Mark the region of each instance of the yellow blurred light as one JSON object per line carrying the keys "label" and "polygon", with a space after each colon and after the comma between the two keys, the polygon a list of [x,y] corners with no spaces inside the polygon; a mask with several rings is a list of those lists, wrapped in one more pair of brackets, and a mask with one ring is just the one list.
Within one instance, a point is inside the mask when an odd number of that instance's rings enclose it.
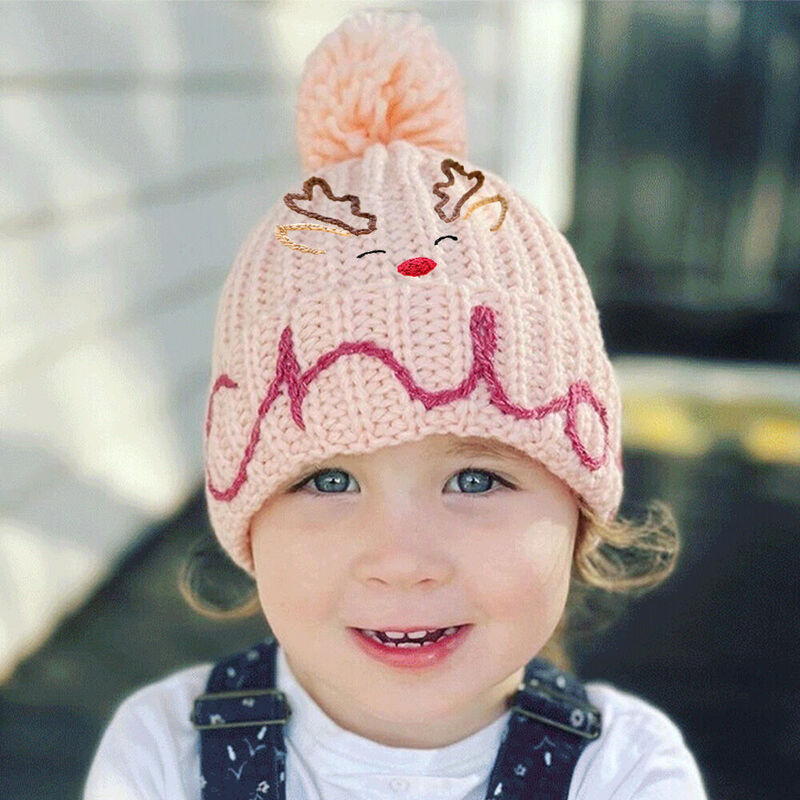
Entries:
{"label": "yellow blurred light", "polygon": [[700,456],[709,449],[709,439],[707,434],[686,409],[676,403],[650,396],[626,397],[624,399],[623,424],[623,435],[626,445],[689,456]]}
{"label": "yellow blurred light", "polygon": [[753,458],[762,461],[775,461],[787,463],[800,464],[800,420],[782,417],[762,417],[750,424],[743,433],[741,438],[744,447]]}

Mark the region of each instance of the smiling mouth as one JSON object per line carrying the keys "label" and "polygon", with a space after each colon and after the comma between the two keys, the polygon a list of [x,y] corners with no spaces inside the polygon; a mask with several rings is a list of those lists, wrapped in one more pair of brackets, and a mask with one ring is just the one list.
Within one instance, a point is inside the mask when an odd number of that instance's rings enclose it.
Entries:
{"label": "smiling mouth", "polygon": [[423,645],[437,642],[442,639],[452,636],[467,625],[456,625],[443,628],[412,628],[405,630],[401,628],[389,628],[385,630],[354,628],[360,632],[370,638],[383,644],[396,646],[412,644]]}

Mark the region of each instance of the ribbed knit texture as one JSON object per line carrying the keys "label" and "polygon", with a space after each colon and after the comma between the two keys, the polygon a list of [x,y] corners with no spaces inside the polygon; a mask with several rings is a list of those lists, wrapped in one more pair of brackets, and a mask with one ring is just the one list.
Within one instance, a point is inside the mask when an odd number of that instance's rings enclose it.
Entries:
{"label": "ribbed knit texture", "polygon": [[[205,430],[206,494],[212,527],[233,560],[252,575],[254,571],[249,538],[249,520],[276,488],[313,462],[339,454],[357,454],[435,434],[492,437],[511,444],[541,462],[604,518],[615,516],[622,494],[620,394],[602,340],[598,315],[586,277],[564,235],[499,177],[466,161],[463,104],[451,66],[418,15],[361,12],[348,19],[309,56],[300,93],[305,102],[298,118],[301,159],[338,199],[329,199],[318,181],[304,199],[302,179],[273,207],[246,239],[225,282],[217,315]],[[376,64],[357,60],[367,52],[396,63],[382,66],[387,81],[404,75],[406,95],[429,74],[442,83],[446,99],[428,111],[423,98],[436,97],[436,87],[414,89],[421,104],[416,124],[404,111],[399,128],[374,122],[375,95],[392,98],[392,90],[376,88]],[[479,170],[484,180],[455,215],[456,202],[472,184],[452,163],[468,174]],[[341,139],[346,124],[332,114],[351,121],[367,120],[359,133]],[[358,80],[360,62],[366,93],[372,105],[347,88]],[[422,131],[435,147],[408,140],[411,130]],[[418,70],[423,55],[407,39],[425,43],[426,70]],[[455,178],[457,184],[443,189],[448,199],[437,212],[442,184]],[[330,92],[340,91],[349,100],[333,103]],[[380,113],[388,120],[395,106],[387,102]],[[500,199],[469,210],[477,202],[499,195]],[[442,123],[440,109],[457,106]],[[396,37],[399,24],[407,38]]]}

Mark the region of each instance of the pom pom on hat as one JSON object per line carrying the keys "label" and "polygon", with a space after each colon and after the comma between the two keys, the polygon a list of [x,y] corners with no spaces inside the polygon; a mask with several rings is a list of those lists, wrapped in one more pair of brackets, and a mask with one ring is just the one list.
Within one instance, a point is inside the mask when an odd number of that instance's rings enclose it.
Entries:
{"label": "pom pom on hat", "polygon": [[348,17],[315,48],[306,60],[297,99],[296,130],[302,168],[306,173],[329,164],[361,156],[370,145],[401,139],[417,146],[431,147],[451,155],[466,157],[467,138],[465,100],[457,66],[452,57],[439,44],[433,30],[418,13],[396,13],[380,11],[360,11]]}

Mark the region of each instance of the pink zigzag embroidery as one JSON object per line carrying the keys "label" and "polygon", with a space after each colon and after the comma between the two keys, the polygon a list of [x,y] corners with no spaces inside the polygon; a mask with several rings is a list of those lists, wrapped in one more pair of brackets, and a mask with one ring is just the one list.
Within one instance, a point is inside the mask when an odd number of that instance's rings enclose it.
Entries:
{"label": "pink zigzag embroidery", "polygon": [[[306,430],[302,415],[302,405],[309,386],[319,374],[341,356],[360,353],[378,358],[390,367],[411,398],[420,400],[427,409],[470,396],[481,378],[490,388],[490,402],[503,412],[519,419],[542,418],[550,413],[566,411],[564,430],[582,464],[593,471],[605,464],[609,443],[609,434],[606,409],[597,398],[586,381],[573,382],[566,393],[537,408],[527,409],[510,402],[495,373],[494,358],[497,342],[494,310],[487,306],[477,306],[471,311],[470,328],[473,350],[473,364],[467,377],[454,389],[431,392],[425,390],[415,382],[408,369],[397,361],[389,349],[378,347],[373,341],[345,342],[319,357],[315,365],[303,374],[293,351],[291,326],[286,326],[280,337],[276,373],[259,408],[237,475],[228,489],[222,490],[215,487],[207,474],[209,490],[217,501],[231,501],[247,479],[247,467],[259,442],[261,421],[270,409],[283,383],[287,384],[292,417],[299,428]],[[594,458],[586,451],[577,431],[577,408],[583,402],[588,403],[598,415],[604,430],[604,445],[602,457]],[[212,422],[212,405],[215,394],[221,388],[237,388],[238,384],[225,373],[216,380],[209,398],[205,431],[208,438]]]}

